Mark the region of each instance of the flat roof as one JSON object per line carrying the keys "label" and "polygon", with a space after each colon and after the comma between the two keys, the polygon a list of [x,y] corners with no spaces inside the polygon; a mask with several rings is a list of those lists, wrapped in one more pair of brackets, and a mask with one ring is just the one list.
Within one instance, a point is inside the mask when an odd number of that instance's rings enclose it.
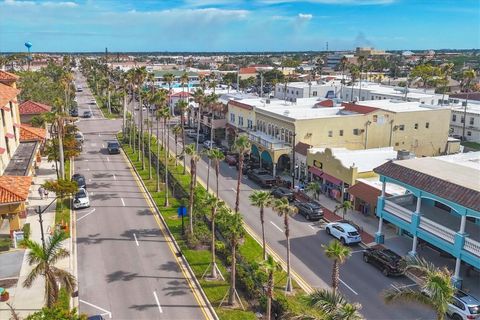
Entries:
{"label": "flat roof", "polygon": [[[394,196],[399,195],[403,195],[406,193],[406,189],[404,187],[391,183],[387,183],[386,186],[386,190],[385,188],[386,193],[391,195]],[[360,178],[356,179],[357,182],[361,182],[371,186],[381,191],[383,183],[379,180],[379,177],[374,177],[370,178]]]}
{"label": "flat roof", "polygon": [[[344,167],[356,167],[358,172],[368,172],[373,171],[374,168],[390,160],[396,159],[398,153],[391,147],[386,147],[384,148],[378,148],[362,150],[351,150],[344,148],[329,148],[331,151],[333,156],[341,162]],[[317,152],[323,153],[327,148],[311,148],[307,151],[312,154],[319,153]]]}
{"label": "flat roof", "polygon": [[[478,152],[472,152],[460,153],[449,155],[435,157],[435,160],[436,159],[449,162],[468,167],[475,169],[480,170],[480,151],[476,151]],[[480,177],[478,177],[479,179],[478,184],[480,184]]]}
{"label": "flat roof", "polygon": [[389,100],[370,100],[360,101],[356,103],[359,105],[367,106],[398,113],[401,112],[413,112],[418,111],[439,110],[448,109],[448,107],[434,106],[429,105],[418,102],[411,102],[393,99]]}

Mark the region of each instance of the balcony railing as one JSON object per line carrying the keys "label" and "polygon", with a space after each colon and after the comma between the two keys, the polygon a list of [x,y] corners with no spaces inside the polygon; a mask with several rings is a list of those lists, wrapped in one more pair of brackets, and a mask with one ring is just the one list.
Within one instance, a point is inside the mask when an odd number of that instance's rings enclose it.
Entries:
{"label": "balcony railing", "polygon": [[280,149],[290,149],[291,145],[287,143],[271,137],[267,136],[260,132],[251,131],[250,133],[249,131],[249,139],[254,142],[255,142],[272,151]]}
{"label": "balcony railing", "polygon": [[411,222],[411,220],[412,212],[409,210],[390,200],[385,200],[384,211],[385,211],[402,219],[409,223]]}
{"label": "balcony railing", "polygon": [[455,240],[455,236],[456,232],[442,225],[424,217],[421,217],[419,227],[424,230],[429,232],[446,241],[452,244],[453,244]]}
{"label": "balcony railing", "polygon": [[480,257],[480,242],[479,242],[467,237],[466,239],[465,237],[464,250],[465,250],[470,252],[476,256]]}
{"label": "balcony railing", "polygon": [[225,118],[219,119],[212,119],[212,116],[202,115],[201,118],[201,123],[209,127],[213,127],[214,129],[227,126],[226,125],[227,121]]}
{"label": "balcony railing", "polygon": [[389,197],[387,199],[392,202],[401,206],[410,205],[414,203],[414,199],[415,199],[413,194],[404,194],[406,195],[401,195]]}

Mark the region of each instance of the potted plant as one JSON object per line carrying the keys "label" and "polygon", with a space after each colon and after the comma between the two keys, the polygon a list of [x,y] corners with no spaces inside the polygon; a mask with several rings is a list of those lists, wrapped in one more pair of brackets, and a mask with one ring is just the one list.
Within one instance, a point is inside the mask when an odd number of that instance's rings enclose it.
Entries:
{"label": "potted plant", "polygon": [[8,301],[9,299],[9,293],[5,288],[2,293],[0,295],[0,301],[3,302]]}

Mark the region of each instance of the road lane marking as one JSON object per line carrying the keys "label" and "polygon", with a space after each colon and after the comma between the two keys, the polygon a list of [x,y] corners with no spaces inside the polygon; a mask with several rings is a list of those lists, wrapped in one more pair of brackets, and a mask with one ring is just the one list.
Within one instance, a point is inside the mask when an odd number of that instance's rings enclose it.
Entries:
{"label": "road lane marking", "polygon": [[393,284],[390,284],[394,289],[399,290],[403,288],[406,288],[415,286],[419,285],[417,283],[413,283],[408,285],[396,286],[396,285],[392,283]]}
{"label": "road lane marking", "polygon": [[112,318],[112,314],[111,312],[100,307],[90,303],[83,300],[79,299],[79,302],[83,303],[99,310],[102,311],[109,316],[110,320]]}
{"label": "road lane marking", "polygon": [[274,226],[281,232],[283,232],[283,230],[279,227],[272,221],[269,222]]}
{"label": "road lane marking", "polygon": [[77,219],[77,222],[89,215],[93,213],[94,211],[95,213],[96,208],[93,208],[90,212]]}
{"label": "road lane marking", "polygon": [[133,233],[134,238],[137,246],[139,246],[139,243],[135,233]]}
{"label": "road lane marking", "polygon": [[123,198],[120,198],[123,206],[125,207],[125,203]]}
{"label": "road lane marking", "polygon": [[156,302],[158,306],[160,314],[161,313],[163,313],[163,311],[158,298],[156,291],[153,291],[153,294]]}
{"label": "road lane marking", "polygon": [[102,144],[102,148],[104,148],[104,144]]}
{"label": "road lane marking", "polygon": [[114,180],[118,180],[116,178],[116,175],[114,173],[113,176]]}
{"label": "road lane marking", "polygon": [[232,191],[236,193],[237,193],[236,189],[232,188],[231,189]]}
{"label": "road lane marking", "polygon": [[308,226],[313,230],[315,230],[314,226],[310,225]]}
{"label": "road lane marking", "polygon": [[354,290],[341,279],[338,280],[344,285],[351,291],[356,295],[358,295],[358,293]]}
{"label": "road lane marking", "polygon": [[107,161],[110,162],[109,156],[108,158],[107,156]]}

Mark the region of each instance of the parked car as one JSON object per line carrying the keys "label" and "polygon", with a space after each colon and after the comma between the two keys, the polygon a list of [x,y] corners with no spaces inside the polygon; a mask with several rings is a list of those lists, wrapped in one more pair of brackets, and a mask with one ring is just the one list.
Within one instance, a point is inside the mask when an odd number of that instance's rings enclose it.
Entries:
{"label": "parked car", "polygon": [[88,189],[87,188],[86,181],[85,177],[81,174],[78,174],[78,173],[72,176],[71,180],[77,182],[78,188]]}
{"label": "parked car", "polygon": [[112,141],[107,143],[107,149],[109,154],[119,154],[120,152],[120,146],[118,142],[116,141]]}
{"label": "parked car", "polygon": [[248,178],[257,183],[262,187],[266,188],[267,187],[271,187],[275,184],[276,180],[268,171],[261,169],[255,169],[248,171]]}
{"label": "parked car", "polygon": [[225,162],[230,166],[236,165],[237,163],[237,157],[234,155],[226,155],[225,158]]}
{"label": "parked car", "polygon": [[83,92],[83,89],[80,87],[78,87],[77,90],[77,92]]}
{"label": "parked car", "polygon": [[76,194],[75,193],[73,204],[74,209],[88,208],[90,205],[88,193],[85,188],[80,188]]}
{"label": "parked car", "polygon": [[185,135],[190,138],[196,138],[197,133],[196,130],[192,129],[185,129]]}
{"label": "parked car", "polygon": [[209,140],[207,140],[203,142],[203,146],[208,149],[214,148],[215,147],[215,143]]}
{"label": "parked car", "polygon": [[83,143],[84,141],[84,136],[81,132],[77,132],[75,135],[75,140],[80,143]]}
{"label": "parked car", "polygon": [[308,202],[298,202],[298,201],[294,203],[294,205],[298,209],[298,213],[305,217],[306,219],[310,221],[312,220],[317,221],[323,218],[324,214],[322,206],[321,206],[317,203],[312,201]]}
{"label": "parked car", "polygon": [[[202,143],[207,140],[207,137],[203,134],[199,134],[198,137],[198,142],[201,143]],[[196,134],[194,138],[196,139]]]}
{"label": "parked car", "polygon": [[480,319],[480,301],[476,298],[458,289],[452,301],[448,306],[447,315],[454,320],[465,320]]}
{"label": "parked car", "polygon": [[71,109],[70,112],[70,116],[74,117],[78,117],[79,113],[78,115],[78,109]]}
{"label": "parked car", "polygon": [[348,244],[357,243],[361,242],[361,237],[358,231],[355,227],[348,223],[342,222],[331,222],[326,225],[325,229],[328,234],[338,239],[343,245]]}
{"label": "parked car", "polygon": [[271,193],[275,198],[281,198],[285,197],[286,198],[290,201],[293,201],[294,199],[294,194],[292,190],[287,188],[281,187],[273,187]]}
{"label": "parked car", "polygon": [[404,260],[401,256],[389,249],[377,248],[367,248],[363,253],[363,260],[367,263],[369,263],[380,269],[385,276],[389,276],[393,275],[397,276],[399,275],[403,275],[405,270],[405,265]]}
{"label": "parked car", "polygon": [[91,111],[87,110],[88,111],[84,111],[83,114],[83,118],[91,118],[93,114],[92,113]]}
{"label": "parked car", "polygon": [[229,152],[229,148],[223,145],[219,145],[217,148],[226,156]]}

